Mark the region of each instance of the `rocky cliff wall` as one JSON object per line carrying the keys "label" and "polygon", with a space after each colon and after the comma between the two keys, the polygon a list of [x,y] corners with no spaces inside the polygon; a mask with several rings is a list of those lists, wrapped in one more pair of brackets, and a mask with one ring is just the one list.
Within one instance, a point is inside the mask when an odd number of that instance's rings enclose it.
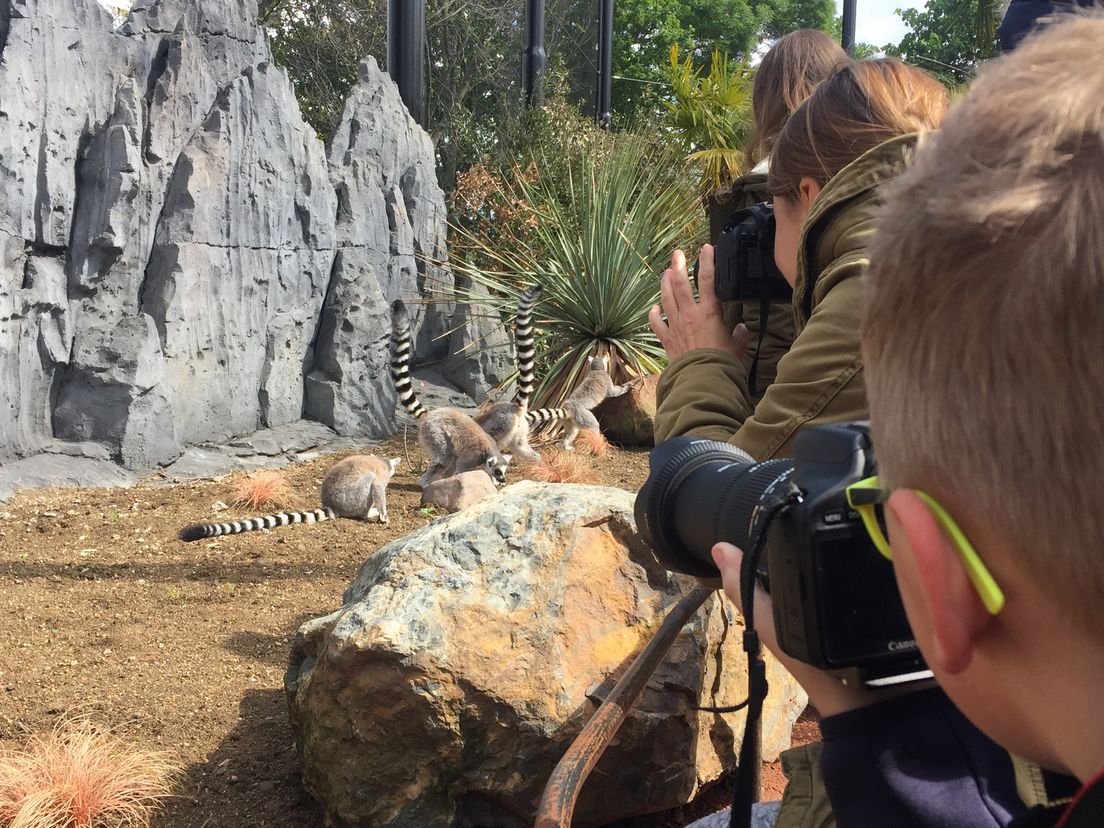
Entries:
{"label": "rocky cliff wall", "polygon": [[[394,397],[386,371],[389,302],[396,297],[428,300],[418,307],[418,354],[428,360],[447,356],[454,313],[451,272],[425,263],[445,260],[445,207],[434,173],[433,146],[404,108],[394,85],[371,58],[365,61],[328,151],[302,118],[287,75],[274,64],[252,0],[137,0],[127,22],[117,30],[96,0],[0,0],[0,462],[25,457],[61,440],[101,443],[123,466],[142,471],[173,460],[187,444],[220,440],[310,417],[346,435],[377,437],[391,432]],[[476,394],[507,371],[505,348],[478,366],[451,366]]]}

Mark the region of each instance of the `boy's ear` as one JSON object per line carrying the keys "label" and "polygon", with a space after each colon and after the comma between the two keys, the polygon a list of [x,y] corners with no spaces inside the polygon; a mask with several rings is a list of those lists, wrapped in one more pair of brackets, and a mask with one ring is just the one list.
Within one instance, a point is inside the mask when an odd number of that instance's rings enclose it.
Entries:
{"label": "boy's ear", "polygon": [[927,625],[928,638],[925,656],[935,671],[953,675],[965,670],[971,662],[976,642],[992,620],[970,579],[958,550],[926,503],[914,491],[903,489],[894,492],[886,506],[890,519],[897,524],[908,543],[893,546],[894,564],[903,593],[907,593],[906,606],[912,605],[913,612],[921,612],[926,616],[913,622]]}

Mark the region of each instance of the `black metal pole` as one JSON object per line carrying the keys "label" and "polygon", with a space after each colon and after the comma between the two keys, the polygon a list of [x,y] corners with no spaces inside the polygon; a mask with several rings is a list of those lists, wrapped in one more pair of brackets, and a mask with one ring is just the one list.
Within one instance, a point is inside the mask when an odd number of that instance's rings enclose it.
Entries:
{"label": "black metal pole", "polygon": [[844,0],[843,5],[841,45],[848,55],[853,56],[855,41],[855,31],[857,8],[857,0]]}
{"label": "black metal pole", "polygon": [[412,116],[420,124],[425,125],[424,86],[425,79],[424,58],[425,26],[425,0],[389,0],[387,23],[388,51],[388,72],[397,85],[401,96]]}
{"label": "black metal pole", "polygon": [[595,117],[598,124],[607,129],[611,126],[612,118],[612,64],[614,0],[599,0],[599,52],[597,100]]}
{"label": "black metal pole", "polygon": [[544,45],[545,17],[545,0],[528,0],[528,26],[527,45],[523,58],[523,83],[527,102],[530,107],[538,107],[543,103],[544,87],[544,77],[547,60]]}

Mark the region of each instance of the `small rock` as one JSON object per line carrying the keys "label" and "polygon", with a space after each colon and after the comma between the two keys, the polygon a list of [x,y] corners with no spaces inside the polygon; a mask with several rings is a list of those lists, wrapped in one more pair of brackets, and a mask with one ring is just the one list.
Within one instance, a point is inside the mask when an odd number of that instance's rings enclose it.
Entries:
{"label": "small rock", "polygon": [[438,507],[450,513],[457,512],[495,494],[497,490],[489,475],[481,470],[473,470],[435,481],[424,488],[420,505]]}

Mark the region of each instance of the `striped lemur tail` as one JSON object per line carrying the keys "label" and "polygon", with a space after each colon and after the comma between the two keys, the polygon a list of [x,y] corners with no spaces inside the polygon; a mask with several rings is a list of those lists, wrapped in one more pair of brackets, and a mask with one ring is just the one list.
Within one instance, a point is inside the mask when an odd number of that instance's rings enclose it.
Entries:
{"label": "striped lemur tail", "polygon": [[543,287],[539,285],[532,285],[519,297],[515,322],[515,341],[518,365],[518,388],[515,400],[520,406],[522,411],[527,411],[529,400],[535,388],[534,366],[535,358],[535,341],[533,323],[533,310],[543,291]]}
{"label": "striped lemur tail", "polygon": [[396,299],[392,305],[392,324],[390,372],[399,400],[408,413],[416,420],[424,417],[429,412],[418,399],[414,391],[409,371],[409,366],[412,349],[412,342],[409,315],[403,301]]}
{"label": "striped lemur tail", "polygon": [[544,424],[556,420],[567,421],[566,432],[561,444],[564,449],[571,450],[571,444],[580,429],[599,430],[599,423],[591,411],[607,398],[621,396],[631,391],[634,382],[617,385],[613,383],[608,370],[609,361],[607,357],[590,358],[587,373],[581,382],[558,409],[538,409],[526,413],[527,421],[531,426]]}
{"label": "striped lemur tail", "polygon": [[309,511],[283,512],[245,520],[222,523],[200,523],[188,525],[179,531],[179,539],[186,542],[262,529],[301,523],[312,524],[335,518],[335,514],[331,508],[321,508]]}
{"label": "striped lemur tail", "polygon": [[541,426],[554,421],[569,419],[571,415],[566,409],[560,408],[542,408],[526,412],[526,419],[530,427]]}

